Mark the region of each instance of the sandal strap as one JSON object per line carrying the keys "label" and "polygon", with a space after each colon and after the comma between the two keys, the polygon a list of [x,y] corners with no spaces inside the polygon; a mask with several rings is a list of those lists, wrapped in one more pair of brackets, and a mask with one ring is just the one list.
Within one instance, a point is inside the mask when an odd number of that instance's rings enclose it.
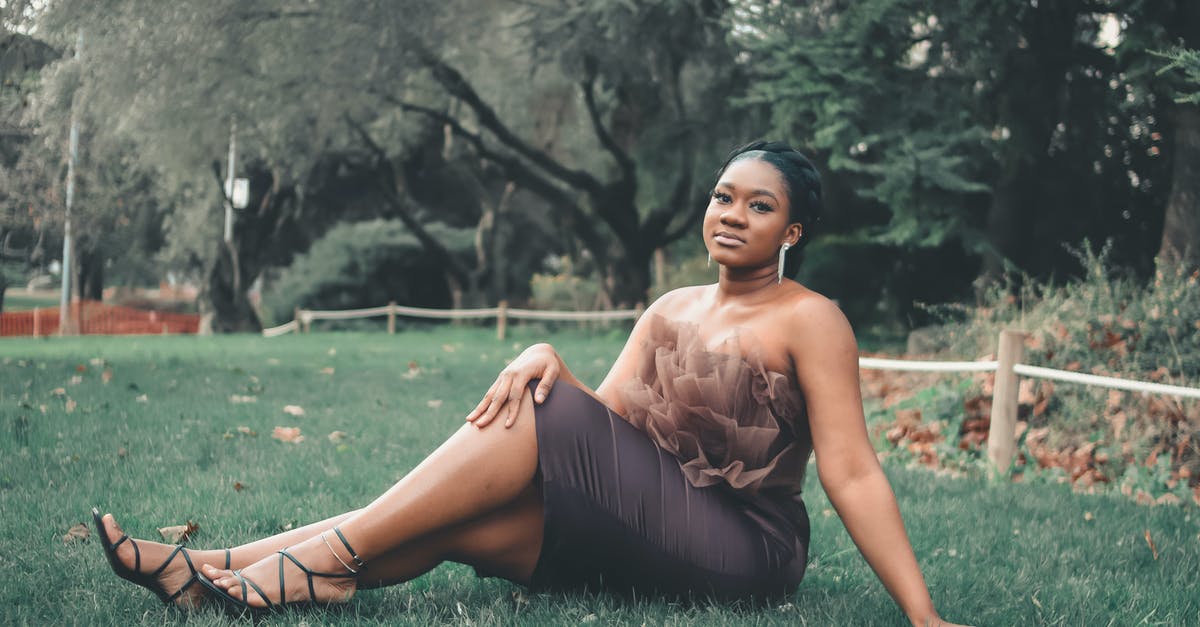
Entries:
{"label": "sandal strap", "polygon": [[[244,577],[239,570],[232,572],[241,584],[242,594],[242,601],[244,605],[249,605],[248,598],[249,589],[253,589],[267,605],[267,609],[274,609],[277,604],[273,603],[259,586],[251,580]],[[283,605],[282,601],[283,589],[281,585],[281,602],[279,608]]]}
{"label": "sandal strap", "polygon": [[351,557],[356,566],[358,566],[359,570],[366,570],[366,562],[359,557],[343,534],[338,526],[334,526],[333,530]]}
{"label": "sandal strap", "polygon": [[225,553],[225,564],[224,569],[229,571],[231,564],[231,550],[228,548],[224,549]]}

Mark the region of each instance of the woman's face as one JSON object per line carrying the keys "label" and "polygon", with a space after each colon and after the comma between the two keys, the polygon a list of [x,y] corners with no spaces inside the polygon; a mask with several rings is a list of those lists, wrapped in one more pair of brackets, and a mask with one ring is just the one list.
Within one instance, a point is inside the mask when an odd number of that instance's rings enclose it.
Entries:
{"label": "woman's face", "polygon": [[798,241],[801,231],[800,225],[790,221],[787,192],[782,176],[774,166],[762,160],[751,158],[734,162],[723,172],[712,193],[705,216],[703,228],[705,244],[712,258],[722,265],[732,268],[750,268],[777,265],[780,246],[786,242],[793,246]]}

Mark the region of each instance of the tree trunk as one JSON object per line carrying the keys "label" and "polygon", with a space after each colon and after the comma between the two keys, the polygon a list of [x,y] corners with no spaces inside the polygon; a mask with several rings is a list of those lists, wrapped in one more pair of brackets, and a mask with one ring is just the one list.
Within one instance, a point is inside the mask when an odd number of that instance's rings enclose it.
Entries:
{"label": "tree trunk", "polygon": [[1182,269],[1186,274],[1200,269],[1200,105],[1179,103],[1171,106],[1170,113],[1174,123],[1172,184],[1167,203],[1161,243],[1157,258],[1157,264],[1160,269]]}
{"label": "tree trunk", "polygon": [[[215,333],[234,333],[238,332],[261,333],[262,325],[248,297],[247,288],[250,282],[243,280],[235,280],[234,270],[236,266],[229,247],[222,242],[218,247],[215,262],[209,270],[201,301],[210,310],[204,313],[211,314],[211,331]],[[244,268],[240,279],[245,279]]]}
{"label": "tree trunk", "polygon": [[983,254],[982,280],[985,285],[1002,279],[1007,268],[1008,262],[1012,261],[1019,247],[1022,220],[1021,177],[1014,171],[1019,167],[1013,164],[1002,174],[993,191],[987,217],[987,231],[989,247]]}
{"label": "tree trunk", "polygon": [[623,255],[614,257],[609,274],[611,279],[605,287],[616,308],[632,308],[639,303],[645,304],[651,283],[650,265],[653,249],[648,246],[636,246],[629,242]]}
{"label": "tree trunk", "polygon": [[82,300],[102,301],[104,284],[104,256],[99,250],[88,248],[80,247],[78,259],[78,276],[77,289],[78,297]]}

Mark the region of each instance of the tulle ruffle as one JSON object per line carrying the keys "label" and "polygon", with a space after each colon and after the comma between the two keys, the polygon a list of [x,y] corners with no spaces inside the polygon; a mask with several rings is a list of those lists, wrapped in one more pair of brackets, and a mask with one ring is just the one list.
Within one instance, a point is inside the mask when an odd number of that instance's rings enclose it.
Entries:
{"label": "tulle ruffle", "polygon": [[766,369],[757,350],[743,350],[742,342],[753,338],[733,337],[714,350],[708,349],[695,324],[670,320],[651,313],[648,336],[643,347],[646,356],[636,377],[618,389],[629,422],[649,435],[659,446],[679,459],[683,472],[691,484],[699,488],[724,482],[740,491],[752,493],[768,490],[799,494],[811,447],[804,402],[793,376]]}

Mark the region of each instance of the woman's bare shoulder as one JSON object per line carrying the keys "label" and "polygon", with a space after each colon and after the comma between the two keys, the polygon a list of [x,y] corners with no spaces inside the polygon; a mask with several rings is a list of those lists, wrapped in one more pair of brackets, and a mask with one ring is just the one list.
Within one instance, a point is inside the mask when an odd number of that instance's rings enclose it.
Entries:
{"label": "woman's bare shoulder", "polygon": [[807,344],[817,341],[826,345],[831,342],[854,344],[854,334],[848,320],[836,302],[817,292],[802,286],[785,296],[784,306],[778,309],[787,318],[785,322],[791,336]]}
{"label": "woman's bare shoulder", "polygon": [[695,303],[698,299],[703,297],[711,287],[710,285],[697,285],[677,288],[670,291],[657,298],[647,309],[647,313],[654,313],[669,319],[676,318],[683,307]]}

